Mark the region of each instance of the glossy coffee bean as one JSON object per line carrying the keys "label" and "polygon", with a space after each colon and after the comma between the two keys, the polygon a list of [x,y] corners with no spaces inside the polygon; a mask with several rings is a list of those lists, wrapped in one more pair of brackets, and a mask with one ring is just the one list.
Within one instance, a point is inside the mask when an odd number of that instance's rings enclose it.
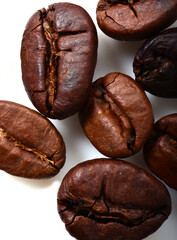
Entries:
{"label": "glossy coffee bean", "polygon": [[136,81],[147,91],[157,96],[164,97],[172,98],[173,97],[177,97],[177,40],[176,42],[177,36],[177,28],[173,28],[165,31],[157,35],[146,41],[136,54],[133,65],[134,71],[136,77]]}
{"label": "glossy coffee bean", "polygon": [[79,114],[81,124],[85,133],[94,146],[103,154],[110,157],[127,157],[141,150],[145,142],[150,135],[153,127],[153,122],[154,120],[151,105],[146,95],[139,85],[130,77],[124,74],[118,73],[110,73],[93,83],[90,97],[82,109]]}
{"label": "glossy coffee bean", "polygon": [[59,3],[50,5],[48,9],[42,9],[36,12],[30,19],[26,27],[23,37],[21,51],[22,75],[25,88],[34,106],[43,114],[51,118],[63,119],[76,113],[84,103],[87,97],[90,88],[96,62],[97,54],[97,36],[96,29],[93,22],[87,12],[82,8],[76,5],[68,3]]}
{"label": "glossy coffee bean", "polygon": [[10,174],[22,177],[31,178],[46,178],[51,177],[57,174],[63,165],[65,161],[65,145],[61,136],[57,130],[50,121],[45,118],[35,111],[28,108],[19,104],[7,101],[0,101],[0,169],[5,171]]}
{"label": "glossy coffee bean", "polygon": [[97,8],[97,21],[100,28],[104,33],[113,38],[120,40],[124,40],[128,41],[133,40],[141,40],[146,38],[164,29],[174,22],[177,18],[177,0],[99,0]]}
{"label": "glossy coffee bean", "polygon": [[64,178],[58,192],[58,211],[62,220],[64,221],[66,228],[72,236],[79,240],[138,240],[143,239],[157,230],[168,217],[171,211],[171,202],[169,194],[164,185],[149,173],[142,169],[134,165],[124,161],[109,159],[96,159],[83,162],[71,169]]}
{"label": "glossy coffee bean", "polygon": [[155,123],[154,128],[152,135],[148,141],[146,143],[144,147],[144,157],[150,169],[160,178],[167,183],[170,187],[176,189],[177,191],[177,114],[171,114],[162,118]]}

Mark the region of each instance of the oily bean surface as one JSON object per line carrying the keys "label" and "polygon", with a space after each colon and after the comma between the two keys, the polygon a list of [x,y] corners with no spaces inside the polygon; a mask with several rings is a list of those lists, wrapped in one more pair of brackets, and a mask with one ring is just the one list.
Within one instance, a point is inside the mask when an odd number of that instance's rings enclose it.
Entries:
{"label": "oily bean surface", "polygon": [[177,114],[171,114],[162,118],[155,123],[153,132],[151,136],[144,146],[144,157],[147,163],[147,164],[154,173],[171,187],[177,190]]}
{"label": "oily bean surface", "polygon": [[124,40],[128,41],[133,40],[141,40],[146,38],[164,29],[172,24],[177,18],[177,1],[175,0],[121,0],[99,0],[97,7],[97,21],[100,28],[104,33],[113,38],[120,40]]}
{"label": "oily bean surface", "polygon": [[91,84],[97,57],[97,36],[96,29],[92,20],[86,11],[79,6],[68,3],[59,3],[50,5],[48,9],[42,9],[36,12],[30,19],[24,32],[21,50],[21,56],[22,76],[25,88],[34,106],[43,114],[51,118],[63,119],[76,113],[83,104],[87,97]]}
{"label": "oily bean surface", "polygon": [[85,133],[94,146],[103,154],[110,157],[127,157],[141,150],[145,142],[151,134],[154,120],[151,105],[143,90],[139,86],[132,78],[124,74],[118,73],[109,73],[104,77],[99,79],[92,84],[92,92],[87,102],[79,113],[80,121],[83,129]]}
{"label": "oily bean surface", "polygon": [[0,169],[5,171],[10,174],[17,176],[29,178],[38,178],[36,179],[52,177],[57,174],[63,165],[65,161],[65,145],[63,141],[62,137],[52,123],[41,115],[35,111],[16,103],[7,101],[0,101]]}
{"label": "oily bean surface", "polygon": [[157,96],[162,97],[166,97],[170,98],[177,97],[177,40],[176,42],[177,36],[177,28],[171,28],[157,35],[146,41],[136,54],[133,65],[134,71],[136,77],[136,81],[147,91]]}
{"label": "oily bean surface", "polygon": [[72,236],[79,240],[127,240],[139,240],[146,237],[158,229],[167,218],[171,211],[171,202],[169,193],[163,184],[150,174],[144,170],[134,165],[124,161],[109,159],[93,159],[79,164],[70,170],[64,178],[58,192],[58,211],[62,220],[64,221],[66,228]]}

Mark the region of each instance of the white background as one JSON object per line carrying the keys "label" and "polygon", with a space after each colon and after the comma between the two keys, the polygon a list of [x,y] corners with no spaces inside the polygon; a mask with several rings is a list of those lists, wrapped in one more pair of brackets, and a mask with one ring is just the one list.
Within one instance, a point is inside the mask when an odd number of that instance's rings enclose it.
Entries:
{"label": "white background", "polygon": [[[63,178],[70,168],[83,161],[95,158],[103,157],[91,144],[84,135],[79,123],[77,115],[61,121],[57,120],[52,121],[63,136],[66,146],[67,153],[66,158],[66,162],[60,173],[53,178],[46,180],[31,180],[12,176],[0,170],[0,240],[7,240],[16,239],[21,240],[35,240],[39,239],[46,240],[71,240],[73,239],[65,229],[64,223],[61,221],[57,211],[57,195],[58,189]],[[10,0],[8,1],[1,1],[0,24],[0,99],[5,100],[10,100],[22,104],[31,108],[34,108],[27,96],[22,83],[21,74],[20,51],[22,35],[27,22],[33,13],[42,8],[54,3],[53,1],[47,0],[32,0],[28,1],[16,0]],[[85,8],[91,16],[97,27],[99,40],[98,57],[97,67],[95,71],[94,80],[105,75],[110,72],[115,71],[124,73],[134,77],[132,66],[133,59],[136,52],[141,45],[143,41],[137,42],[119,42],[108,37],[100,31],[96,22],[96,7],[97,1],[92,1],[74,0],[70,2],[80,5]],[[147,238],[149,240],[177,240],[177,191],[168,188],[172,198],[172,213],[168,219],[157,232]],[[177,112],[177,105],[175,99],[163,99],[147,94],[151,102],[156,120],[168,114]],[[141,152],[126,160],[128,160],[148,170]],[[172,25],[177,27],[177,23]]]}

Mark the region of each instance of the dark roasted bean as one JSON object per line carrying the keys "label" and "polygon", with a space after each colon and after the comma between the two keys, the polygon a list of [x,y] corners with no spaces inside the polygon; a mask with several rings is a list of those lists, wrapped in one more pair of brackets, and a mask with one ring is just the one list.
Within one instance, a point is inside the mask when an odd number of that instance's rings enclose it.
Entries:
{"label": "dark roasted bean", "polygon": [[173,28],[165,31],[157,35],[146,41],[142,47],[140,48],[135,57],[133,65],[134,71],[136,77],[136,81],[147,91],[155,95],[162,97],[167,97],[171,98],[173,97],[177,97],[177,28]]}

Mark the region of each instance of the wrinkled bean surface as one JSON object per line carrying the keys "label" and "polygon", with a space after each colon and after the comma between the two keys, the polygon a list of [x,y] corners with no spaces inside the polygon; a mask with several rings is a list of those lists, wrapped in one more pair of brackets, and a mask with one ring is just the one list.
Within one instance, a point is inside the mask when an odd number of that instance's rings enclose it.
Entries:
{"label": "wrinkled bean surface", "polygon": [[65,145],[61,136],[57,130],[50,121],[45,118],[35,111],[23,106],[16,103],[11,102],[7,101],[0,101],[0,169],[5,171],[10,174],[22,177],[31,178],[46,178],[51,177],[57,174],[63,165],[65,161]]}
{"label": "wrinkled bean surface", "polygon": [[142,147],[151,133],[153,126],[153,115],[151,105],[147,97],[144,92],[134,80],[128,76],[120,73],[109,73],[104,77],[99,79],[93,83],[90,97],[82,109],[79,114],[81,124],[85,133],[94,146],[103,154],[110,157],[127,157],[141,150]]}
{"label": "wrinkled bean surface", "polygon": [[120,40],[139,40],[144,39],[162,30],[167,27],[174,22],[177,18],[177,0],[99,0],[97,8],[97,21],[99,26],[104,33],[113,38]]}
{"label": "wrinkled bean surface", "polygon": [[167,183],[170,187],[176,189],[177,191],[177,114],[171,114],[162,118],[155,123],[153,132],[150,138],[146,143],[144,147],[144,157],[147,163],[150,168],[156,175]]}
{"label": "wrinkled bean surface", "polygon": [[140,48],[135,57],[133,65],[134,71],[136,77],[136,81],[147,91],[155,95],[162,97],[177,97],[177,40],[176,42],[177,36],[177,28],[173,28],[165,31],[159,34],[145,42],[143,46]]}
{"label": "wrinkled bean surface", "polygon": [[58,211],[66,226],[66,228],[72,236],[79,240],[139,240],[144,238],[158,229],[167,218],[171,210],[171,202],[169,194],[164,185],[149,173],[142,169],[124,161],[109,159],[93,159],[79,164],[69,171],[63,180],[58,193]]}
{"label": "wrinkled bean surface", "polygon": [[88,94],[92,79],[96,62],[97,52],[97,36],[96,29],[93,22],[87,12],[82,8],[76,5],[68,3],[58,3],[56,4],[50,5],[48,9],[42,9],[36,12],[30,19],[26,27],[23,37],[21,50],[22,76],[25,88],[34,106],[43,114],[51,118],[63,119],[72,115],[78,111],[83,104]]}

